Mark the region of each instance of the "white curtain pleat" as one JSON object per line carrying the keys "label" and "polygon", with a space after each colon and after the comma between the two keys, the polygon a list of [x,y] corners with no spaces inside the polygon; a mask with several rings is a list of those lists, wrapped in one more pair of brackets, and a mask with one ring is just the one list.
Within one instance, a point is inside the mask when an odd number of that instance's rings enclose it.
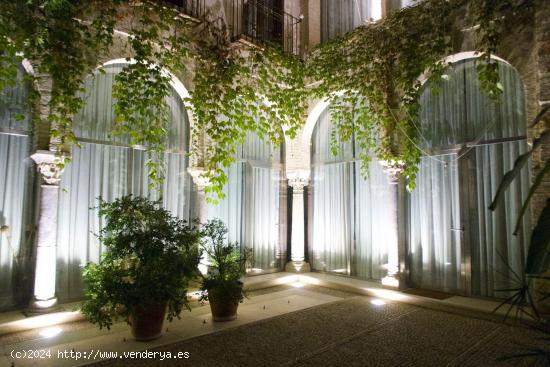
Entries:
{"label": "white curtain pleat", "polygon": [[245,177],[245,164],[241,162],[231,165],[226,171],[228,181],[222,190],[225,198],[216,203],[208,203],[208,219],[219,219],[225,223],[228,229],[228,241],[242,243],[244,201]]}
{"label": "white curtain pleat", "polygon": [[145,163],[149,157],[146,151],[124,146],[114,145],[129,143],[128,137],[111,136],[110,132],[114,117],[112,88],[116,75],[125,65],[111,65],[104,68],[105,73],[97,73],[86,79],[84,96],[86,101],[85,108],[75,117],[75,130],[78,138],[85,140],[80,142],[81,148],[72,148],[72,162],[66,167],[62,177],[59,201],[58,228],[58,242],[57,289],[58,297],[62,300],[79,299],[82,295],[83,286],[81,277],[82,267],[88,262],[98,262],[103,251],[96,236],[104,225],[98,216],[97,211],[90,208],[97,207],[99,196],[108,202],[128,194],[147,197],[153,200],[157,200],[162,197],[163,206],[182,219],[189,219],[190,207],[190,188],[191,182],[187,172],[188,158],[185,154],[187,150],[188,128],[187,114],[180,96],[174,90],[167,101],[171,117],[168,142],[168,147],[171,151],[164,154],[165,166],[165,181],[160,192],[149,187],[148,171]]}
{"label": "white curtain pleat", "polygon": [[353,186],[353,177],[350,163],[335,163],[313,168],[312,186],[313,196],[312,241],[310,245],[312,267],[317,270],[330,271],[350,275],[350,257],[353,238],[352,228],[353,208]]}
{"label": "white curtain pleat", "polygon": [[337,138],[337,156],[331,153],[331,137],[332,125],[329,111],[325,110],[319,117],[312,138],[312,161],[311,226],[309,246],[310,258],[313,269],[327,271],[360,277],[366,279],[381,279],[386,273],[386,265],[388,261],[388,239],[387,230],[391,221],[391,209],[387,204],[390,200],[390,186],[386,175],[377,161],[373,160],[369,166],[367,179],[361,176],[360,171],[361,162],[357,158],[357,146],[354,152],[353,142],[345,142]]}
{"label": "white curtain pleat", "polygon": [[527,150],[527,144],[523,141],[475,147],[477,197],[478,197],[477,213],[479,226],[477,232],[473,234],[473,240],[479,246],[472,246],[472,266],[473,294],[486,296],[503,297],[509,293],[498,290],[509,289],[519,285],[518,277],[522,275],[530,237],[530,217],[529,213],[524,217],[521,232],[516,236],[512,234],[523,202],[527,196],[529,188],[529,171],[525,170],[509,187],[504,196],[504,200],[495,211],[491,212],[487,209],[496,193],[499,183],[506,172],[511,169],[516,158]]}
{"label": "white curtain pleat", "polygon": [[432,157],[448,163],[447,167],[428,157],[422,157],[416,180],[416,189],[410,194],[409,209],[409,259],[411,266],[411,271],[410,275],[413,285],[421,288],[436,289],[452,292],[461,290],[461,280],[460,275],[462,259],[460,210],[458,181],[459,180],[457,163],[450,163],[457,158],[455,153],[451,155]]}
{"label": "white curtain pleat", "polygon": [[247,200],[248,216],[245,228],[243,245],[252,248],[253,252],[253,258],[252,267],[258,269],[276,269],[282,266],[283,252],[279,245],[279,172],[270,168],[249,166],[249,170],[252,180],[250,187],[250,193],[246,198]]}
{"label": "white curtain pleat", "polygon": [[[32,180],[31,165],[29,158],[30,141],[28,135],[30,115],[28,111],[28,89],[23,79],[25,71],[22,66],[18,66],[16,86],[0,90],[0,225],[3,229],[0,233],[0,310],[10,309],[14,307],[25,298],[27,290],[25,280],[29,281],[28,272],[32,234],[28,227],[31,223],[32,207],[31,184]],[[18,116],[24,118],[19,121]]]}
{"label": "white curtain pleat", "polygon": [[356,236],[355,247],[355,276],[366,279],[380,279],[385,276],[387,269],[383,266],[388,263],[388,247],[394,244],[387,243],[392,237],[388,232],[388,224],[392,222],[391,211],[388,204],[391,200],[391,193],[387,175],[380,164],[376,160],[372,160],[369,165],[368,178],[364,179],[360,174],[361,162],[355,162],[355,180],[356,186],[355,203],[356,207],[355,216],[355,232]]}
{"label": "white curtain pleat", "polygon": [[360,25],[365,23],[368,20],[373,17],[372,10],[373,6],[372,2],[377,0],[342,0],[338,1],[332,0],[321,0],[321,41],[325,42],[332,38],[342,35]]}
{"label": "white curtain pleat", "polygon": [[[409,227],[409,246],[412,282],[418,287],[463,292],[470,288],[473,295],[502,297],[507,294],[498,290],[513,287],[518,282],[514,274],[522,274],[530,233],[529,213],[525,216],[522,234],[513,237],[512,232],[521,204],[525,200],[529,186],[529,167],[523,170],[519,179],[515,180],[506,192],[506,198],[494,213],[488,209],[503,175],[513,167],[514,160],[527,149],[525,112],[523,86],[516,69],[499,61],[499,71],[503,92],[498,102],[491,101],[481,89],[475,59],[467,59],[456,63],[446,70],[443,81],[438,82],[439,93],[433,94],[428,83],[421,97],[421,144],[424,149],[435,154],[447,150],[460,151],[460,157],[456,154],[423,157],[417,177],[417,189],[410,194]],[[464,264],[466,268],[471,268],[471,285],[464,276],[460,282],[460,261],[470,261],[466,258],[457,262],[437,255],[448,253],[450,244],[454,244],[451,250],[460,256],[461,246],[468,246],[468,251],[471,255],[471,263]],[[458,150],[466,143],[471,145],[471,150]],[[457,236],[464,225],[463,239]],[[461,187],[456,183],[463,177]],[[451,221],[441,222],[450,217]]]}
{"label": "white curtain pleat", "polygon": [[29,189],[30,175],[30,165],[27,160],[29,153],[29,138],[25,136],[12,136],[0,133],[0,226],[6,229],[0,232],[0,310],[7,309],[15,306],[18,300],[22,295],[23,290],[18,288],[15,277],[16,273],[21,275],[25,255],[28,251],[30,237],[26,227],[30,222],[27,213],[31,210]]}
{"label": "white curtain pleat", "polygon": [[243,249],[247,247],[253,249],[253,259],[250,265],[252,269],[250,275],[281,270],[286,260],[286,244],[279,229],[281,222],[280,215],[281,211],[280,204],[281,180],[280,149],[272,147],[270,143],[264,141],[250,131],[236,153],[236,162],[227,169],[228,181],[223,190],[225,198],[217,203],[208,204],[208,219],[219,218],[229,227],[228,240],[234,242],[238,242]]}

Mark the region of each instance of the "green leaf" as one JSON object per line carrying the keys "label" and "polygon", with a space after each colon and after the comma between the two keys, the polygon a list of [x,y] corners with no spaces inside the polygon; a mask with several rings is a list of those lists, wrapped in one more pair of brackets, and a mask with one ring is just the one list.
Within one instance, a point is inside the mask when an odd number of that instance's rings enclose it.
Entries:
{"label": "green leaf", "polygon": [[550,133],[546,131],[537,139],[533,143],[533,147],[527,152],[521,155],[515,160],[513,168],[504,175],[500,183],[494,198],[489,208],[492,211],[496,210],[500,202],[503,198],[504,193],[514,179],[519,175],[521,170],[525,165],[528,161],[534,150],[536,150],[544,142],[550,137]]}
{"label": "green leaf", "polygon": [[520,173],[522,169],[528,161],[532,154],[534,150],[529,150],[529,151],[521,155],[515,160],[513,168],[504,175],[498,187],[497,191],[489,208],[492,211],[496,210],[499,203],[504,197],[504,193],[509,186],[512,182]]}

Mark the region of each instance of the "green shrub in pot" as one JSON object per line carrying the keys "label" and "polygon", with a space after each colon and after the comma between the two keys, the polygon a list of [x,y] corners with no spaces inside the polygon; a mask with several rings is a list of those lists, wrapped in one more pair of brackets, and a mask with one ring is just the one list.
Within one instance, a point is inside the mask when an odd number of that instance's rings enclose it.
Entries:
{"label": "green shrub in pot", "polygon": [[[136,339],[149,340],[159,336],[166,310],[168,321],[179,316],[184,307],[189,309],[187,298],[187,285],[190,278],[197,276],[200,257],[199,247],[201,234],[199,230],[192,224],[173,216],[158,203],[141,197],[126,196],[111,202],[100,200],[99,207],[99,216],[107,222],[99,234],[100,241],[106,250],[98,264],[88,263],[85,267],[83,276],[87,287],[85,292],[86,300],[82,307],[82,312],[91,322],[96,324],[101,328],[111,326],[116,319],[122,318],[131,324]],[[134,328],[140,325],[140,318],[160,320],[160,325],[153,326],[150,335],[136,335]],[[152,328],[145,325],[145,329]]]}
{"label": "green shrub in pot", "polygon": [[207,222],[202,228],[203,241],[202,246],[208,262],[208,272],[203,278],[201,287],[202,295],[201,300],[208,300],[210,304],[214,321],[227,321],[235,319],[238,305],[246,296],[241,279],[246,273],[246,264],[251,255],[251,249],[247,248],[241,250],[240,246],[235,242],[228,242],[227,237],[228,229],[220,219],[214,219]]}

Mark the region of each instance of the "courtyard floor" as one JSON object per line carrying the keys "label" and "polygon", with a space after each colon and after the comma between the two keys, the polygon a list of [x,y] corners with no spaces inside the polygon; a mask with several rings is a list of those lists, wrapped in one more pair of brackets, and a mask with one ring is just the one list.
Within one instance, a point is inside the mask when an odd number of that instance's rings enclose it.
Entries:
{"label": "courtyard floor", "polygon": [[[183,312],[181,320],[165,324],[165,334],[159,339],[146,343],[133,341],[126,323],[115,324],[110,331],[100,330],[85,321],[75,322],[7,334],[0,336],[0,366],[75,366],[92,364],[98,366],[341,366],[546,366],[546,362],[528,358],[506,358],[526,352],[537,347],[548,348],[548,341],[542,340],[538,332],[525,327],[508,325],[474,313],[461,314],[385,298],[359,295],[300,282],[251,291],[249,297],[239,308],[239,318],[233,322],[211,323],[209,306],[196,303],[191,312]],[[122,354],[134,351],[140,354]]]}

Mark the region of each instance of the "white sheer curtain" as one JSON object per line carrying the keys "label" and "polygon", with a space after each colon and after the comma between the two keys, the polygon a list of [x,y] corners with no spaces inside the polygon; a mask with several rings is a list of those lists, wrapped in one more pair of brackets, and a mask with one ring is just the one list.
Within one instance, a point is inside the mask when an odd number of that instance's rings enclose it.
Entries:
{"label": "white sheer curtain", "polygon": [[[413,285],[425,288],[437,289],[450,292],[461,290],[462,284],[460,275],[462,260],[460,208],[458,166],[452,162],[458,158],[456,154],[422,157],[416,181],[417,186],[410,196],[409,209],[409,246],[411,263],[410,276]],[[440,162],[447,162],[447,166]]]}
{"label": "white sheer curtain", "polygon": [[228,226],[229,234],[229,240],[238,242],[242,248],[247,247],[253,250],[252,270],[251,275],[255,274],[281,270],[286,260],[286,239],[280,229],[282,221],[280,201],[281,191],[285,189],[281,182],[281,176],[280,149],[273,147],[261,139],[255,134],[249,133],[244,142],[237,151],[236,157],[237,161],[226,171],[229,179],[224,189],[225,198],[217,203],[208,205],[208,219],[219,218]]}
{"label": "white sheer curtain", "polygon": [[[493,102],[481,91],[474,58],[458,62],[447,69],[445,81],[440,82],[440,93],[433,95],[428,85],[422,95],[422,134],[421,145],[435,156],[423,158],[418,177],[417,188],[410,196],[410,219],[409,230],[411,273],[415,286],[467,292],[469,288],[474,295],[489,296],[504,296],[496,290],[513,286],[513,272],[521,274],[530,232],[529,214],[525,218],[522,234],[518,236],[512,236],[513,227],[521,204],[525,198],[529,187],[529,169],[524,169],[521,178],[513,182],[506,194],[506,198],[497,211],[491,213],[488,208],[502,177],[513,165],[514,160],[527,149],[523,85],[515,69],[499,61],[500,78],[504,91],[498,103]],[[461,283],[455,280],[461,278],[460,269],[454,261],[448,261],[443,258],[425,258],[427,253],[445,253],[451,244],[456,243],[458,253],[462,250],[471,255],[471,259],[461,259],[465,268],[471,267],[471,284],[466,284],[467,278],[463,277]],[[434,192],[434,182],[440,182],[446,169],[448,177],[452,173],[454,185],[437,183],[441,188],[436,197],[432,195],[433,205],[419,206],[426,199],[423,193]],[[426,222],[438,203],[453,203],[438,209],[440,217],[452,217],[452,222],[441,222],[418,227],[416,223],[420,220]],[[437,154],[445,151],[456,152],[443,158]],[[457,284],[463,284],[459,289],[452,289]],[[458,179],[462,182],[460,188],[456,183]],[[430,240],[438,236],[442,241]],[[448,269],[443,263],[451,262]],[[462,237],[456,237],[458,233],[462,233]],[[448,271],[441,272],[442,267]]]}
{"label": "white sheer curtain", "polygon": [[[380,279],[385,276],[387,270],[384,266],[388,263],[388,247],[395,244],[388,243],[390,237],[387,232],[388,224],[392,222],[391,211],[388,204],[391,200],[391,192],[387,175],[377,160],[373,159],[369,165],[368,178],[364,179],[360,174],[360,161],[355,162],[355,226],[355,275],[365,279]],[[394,238],[398,238],[396,233]]]}
{"label": "white sheer curtain", "polygon": [[387,205],[390,193],[390,187],[386,176],[378,162],[374,159],[370,164],[366,181],[360,174],[360,162],[357,157],[359,149],[350,142],[338,141],[339,150],[336,156],[332,155],[330,139],[332,127],[329,110],[325,110],[318,119],[312,138],[312,151],[311,224],[309,247],[309,259],[314,269],[339,273],[370,279],[379,279],[386,275],[387,253],[387,224],[391,219],[390,209]]}
{"label": "white sheer curtain", "polygon": [[343,0],[339,1],[331,0],[321,0],[321,41],[324,42],[332,38],[342,35],[367,21],[374,16],[373,11],[373,3],[381,0]]}
{"label": "white sheer curtain", "polygon": [[[509,288],[515,284],[513,273],[521,274],[529,243],[531,226],[529,212],[525,217],[521,232],[517,237],[512,234],[521,205],[527,196],[530,183],[530,168],[524,168],[520,177],[514,181],[506,192],[505,199],[495,212],[489,212],[487,209],[504,174],[511,169],[516,158],[527,150],[525,100],[523,85],[518,73],[511,67],[501,62],[499,73],[504,92],[499,104],[491,104],[486,97],[480,92],[479,81],[475,78],[473,65],[467,68],[466,75],[468,96],[468,104],[473,107],[468,109],[468,119],[476,121],[490,121],[489,128],[484,137],[486,143],[476,147],[472,153],[472,158],[476,163],[475,182],[471,183],[477,188],[478,203],[477,208],[478,228],[472,235],[471,242],[480,244],[472,247],[472,290],[475,295],[502,296],[506,294],[497,290]],[[496,143],[492,141],[512,137],[512,141]]]}
{"label": "white sheer curtain", "polygon": [[312,204],[313,208],[312,225],[312,240],[310,244],[310,259],[313,269],[318,270],[335,272],[350,275],[351,255],[354,237],[353,230],[354,226],[353,219],[353,174],[352,163],[333,163],[320,166],[314,166],[312,174]]}
{"label": "white sheer curtain", "polygon": [[244,162],[239,162],[230,166],[226,171],[228,177],[228,181],[224,187],[223,191],[225,198],[217,203],[212,203],[208,204],[208,219],[212,219],[217,218],[223,221],[226,225],[228,229],[228,240],[231,242],[237,242],[242,244],[244,200],[245,192],[245,183],[246,167]]}
{"label": "white sheer curtain", "polygon": [[248,169],[251,182],[247,188],[248,194],[245,198],[247,211],[247,219],[244,224],[244,238],[243,245],[253,248],[253,268],[260,269],[279,269],[283,265],[282,260],[286,259],[286,254],[279,239],[279,219],[280,211],[279,207],[280,181],[280,174],[277,170],[267,167],[249,166]]}
{"label": "white sheer curtain", "polygon": [[[0,310],[12,308],[22,301],[27,290],[24,277],[28,274],[28,268],[31,251],[32,232],[26,227],[31,225],[32,205],[31,195],[32,184],[31,164],[29,158],[30,143],[28,134],[30,129],[29,122],[30,115],[26,104],[28,97],[28,89],[23,80],[24,70],[21,65],[18,70],[16,87],[0,90],[0,225],[4,230],[0,231]],[[18,121],[18,116],[24,117],[22,121]]]}
{"label": "white sheer curtain", "polygon": [[80,298],[82,294],[81,267],[89,261],[95,262],[99,260],[102,250],[96,236],[103,224],[95,211],[89,209],[97,206],[99,197],[109,201],[128,194],[156,199],[162,196],[163,205],[173,213],[183,219],[189,219],[190,205],[190,180],[187,172],[188,160],[185,154],[188,146],[188,124],[187,115],[181,98],[174,90],[167,100],[171,116],[168,150],[165,154],[166,172],[165,181],[161,192],[149,189],[149,182],[146,165],[147,152],[127,146],[128,137],[110,136],[110,131],[114,117],[112,87],[116,75],[124,66],[124,64],[104,66],[105,73],[97,73],[87,78],[85,84],[85,107],[75,118],[75,130],[82,148],[72,148],[72,161],[66,168],[61,180],[58,226],[58,263],[57,290],[59,298],[64,300]]}

